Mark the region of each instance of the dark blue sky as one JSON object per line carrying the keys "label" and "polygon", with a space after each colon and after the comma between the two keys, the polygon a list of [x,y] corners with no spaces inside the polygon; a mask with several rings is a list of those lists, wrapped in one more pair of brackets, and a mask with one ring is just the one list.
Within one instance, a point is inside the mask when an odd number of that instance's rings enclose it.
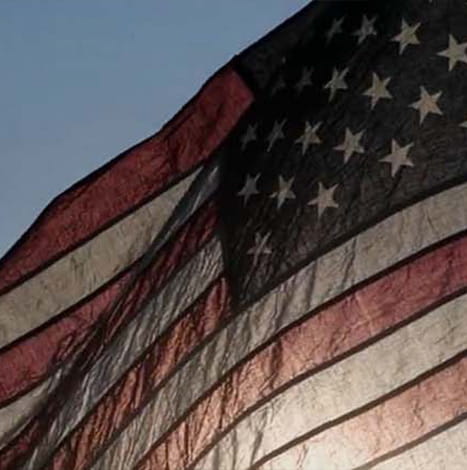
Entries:
{"label": "dark blue sky", "polygon": [[211,74],[232,56],[307,3],[302,0],[58,0],[0,0],[0,143],[0,256],[18,238],[51,199],[70,185],[126,148],[153,133],[179,109]]}

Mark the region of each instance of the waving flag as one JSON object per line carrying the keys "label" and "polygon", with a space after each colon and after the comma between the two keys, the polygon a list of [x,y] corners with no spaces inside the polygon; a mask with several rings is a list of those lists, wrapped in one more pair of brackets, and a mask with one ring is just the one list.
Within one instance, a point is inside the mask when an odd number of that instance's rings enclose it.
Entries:
{"label": "waving flag", "polygon": [[160,132],[121,155],[55,199],[0,263],[0,470],[264,470],[463,469],[467,460],[467,33],[467,4],[462,0],[396,0],[392,2],[315,1],[223,67]]}

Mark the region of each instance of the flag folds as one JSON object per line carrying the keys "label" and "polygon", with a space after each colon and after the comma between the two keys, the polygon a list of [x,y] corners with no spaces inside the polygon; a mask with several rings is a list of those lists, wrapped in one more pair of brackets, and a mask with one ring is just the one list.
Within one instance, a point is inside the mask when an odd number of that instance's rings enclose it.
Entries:
{"label": "flag folds", "polygon": [[461,469],[467,460],[467,210],[467,6],[463,0],[328,1],[315,1],[225,65],[161,131],[119,156],[56,198],[0,263],[0,470],[297,470],[323,467],[330,470]]}

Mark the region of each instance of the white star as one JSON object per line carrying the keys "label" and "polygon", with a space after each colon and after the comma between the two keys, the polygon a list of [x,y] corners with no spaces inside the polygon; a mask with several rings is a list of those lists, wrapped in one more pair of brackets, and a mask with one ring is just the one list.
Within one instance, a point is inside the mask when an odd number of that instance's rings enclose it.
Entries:
{"label": "white star", "polygon": [[416,33],[421,24],[422,23],[418,23],[411,26],[404,20],[402,20],[401,32],[391,40],[399,43],[399,54],[401,55],[404,51],[408,45],[419,45],[420,43],[417,37]]}
{"label": "white star", "polygon": [[319,183],[318,196],[310,201],[307,205],[316,205],[318,209],[318,220],[324,212],[326,208],[337,208],[339,207],[338,203],[334,199],[334,193],[338,185],[335,185],[327,189],[320,181]]}
{"label": "white star", "polygon": [[257,186],[257,183],[260,176],[260,174],[258,174],[251,178],[248,174],[246,177],[245,183],[243,187],[237,194],[239,196],[244,198],[244,199],[243,203],[246,205],[250,197],[259,193]]}
{"label": "white star", "polygon": [[443,114],[439,107],[437,103],[442,93],[441,91],[432,95],[429,94],[424,87],[420,87],[421,92],[421,96],[420,100],[410,105],[410,107],[414,108],[420,112],[420,124],[422,124],[426,116],[430,113],[441,115]]}
{"label": "white star", "polygon": [[343,16],[342,18],[338,19],[334,19],[332,24],[329,30],[327,31],[326,36],[326,41],[327,43],[331,42],[335,35],[339,34],[344,32],[343,31],[342,26],[345,19]]}
{"label": "white star", "polygon": [[451,35],[449,35],[449,45],[448,49],[438,53],[438,55],[449,59],[449,72],[456,66],[457,62],[462,62],[467,63],[467,42],[463,43],[458,43],[456,39]]}
{"label": "white star", "polygon": [[384,162],[391,164],[391,176],[394,177],[402,166],[413,167],[414,165],[412,161],[407,156],[410,149],[413,145],[413,142],[404,147],[400,147],[394,138],[392,141],[392,152],[379,161]]}
{"label": "white star", "polygon": [[277,209],[280,209],[284,203],[286,199],[295,199],[295,195],[291,189],[294,181],[293,177],[287,180],[286,180],[281,176],[279,176],[279,180],[278,184],[279,188],[277,192],[271,194],[270,198],[277,198]]}
{"label": "white star", "polygon": [[258,125],[257,124],[253,125],[250,124],[247,129],[246,131],[241,138],[241,144],[242,152],[250,142],[257,140],[257,129]]}
{"label": "white star", "polygon": [[270,232],[263,236],[262,237],[257,231],[255,234],[255,243],[253,247],[246,253],[253,256],[253,265],[256,265],[261,255],[267,255],[272,253],[271,249],[269,248],[268,243],[270,236]]}
{"label": "white star", "polygon": [[301,137],[300,137],[294,142],[302,144],[302,156],[307,152],[310,145],[313,144],[317,144],[321,143],[321,140],[317,134],[317,130],[318,131],[322,123],[318,123],[313,126],[308,122],[306,122],[304,131]]}
{"label": "white star", "polygon": [[334,98],[338,90],[344,90],[348,89],[348,85],[345,81],[345,77],[348,72],[348,68],[347,68],[340,72],[336,69],[333,70],[333,74],[331,80],[325,85],[324,89],[330,89],[330,102]]}
{"label": "white star", "polygon": [[312,68],[307,68],[305,67],[303,71],[302,75],[300,79],[295,86],[299,93],[301,93],[306,86],[311,86],[312,84],[311,77],[313,70]]}
{"label": "white star", "polygon": [[466,121],[462,123],[461,122],[460,127],[467,128],[467,121]]}
{"label": "white star", "polygon": [[354,134],[347,128],[346,130],[344,142],[340,145],[333,148],[336,150],[344,152],[344,162],[347,162],[351,156],[355,153],[364,153],[364,149],[360,143],[360,139],[362,138],[364,131]]}
{"label": "white star", "polygon": [[364,92],[363,94],[372,98],[371,108],[375,108],[374,107],[380,99],[387,98],[392,98],[392,96],[387,89],[387,86],[391,79],[392,78],[387,78],[383,80],[380,79],[376,73],[373,73],[373,82],[371,88]]}
{"label": "white star", "polygon": [[361,28],[353,33],[353,35],[358,37],[358,44],[361,44],[367,37],[372,36],[376,36],[377,33],[374,24],[377,18],[375,17],[368,19],[366,15],[364,15]]}
{"label": "white star", "polygon": [[267,138],[268,142],[268,146],[267,151],[269,152],[277,141],[281,139],[285,138],[283,131],[283,128],[286,122],[286,120],[285,119],[280,122],[275,121],[271,132]]}

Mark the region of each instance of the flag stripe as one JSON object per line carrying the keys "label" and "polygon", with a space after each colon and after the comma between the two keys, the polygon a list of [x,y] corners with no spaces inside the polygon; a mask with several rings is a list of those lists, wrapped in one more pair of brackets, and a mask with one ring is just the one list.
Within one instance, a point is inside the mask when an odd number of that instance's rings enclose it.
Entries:
{"label": "flag stripe", "polygon": [[[455,426],[467,420],[467,412],[463,412],[444,424],[416,439],[390,452],[364,464],[354,468],[351,470],[370,470],[377,464],[398,455],[403,454],[408,450],[430,439],[434,436],[445,433]],[[466,460],[461,460],[456,463],[458,464],[462,463]]]}
{"label": "flag stripe", "polygon": [[[171,468],[186,467],[205,453],[223,438],[222,442],[211,455],[213,462],[203,460],[196,468],[205,469],[218,466],[223,468],[233,459],[232,450],[247,461],[260,452],[254,445],[258,430],[254,423],[262,423],[267,409],[274,410],[272,415],[267,418],[268,425],[275,425],[284,439],[292,432],[299,431],[332,410],[338,412],[337,402],[344,386],[347,399],[360,400],[373,392],[376,396],[381,391],[372,389],[372,383],[361,384],[365,373],[371,380],[378,376],[378,370],[383,369],[392,382],[383,386],[395,386],[399,372],[402,381],[415,372],[402,366],[407,358],[407,366],[416,367],[415,374],[428,363],[432,368],[443,354],[454,354],[464,347],[467,340],[467,321],[463,321],[462,303],[466,298],[450,303],[448,308],[442,308],[385,339],[381,338],[407,322],[423,316],[450,291],[440,293],[439,284],[448,276],[455,275],[456,261],[453,268],[445,267],[424,285],[419,275],[432,266],[428,260],[414,269],[409,266],[355,293],[286,332],[240,367],[190,413],[166,439],[146,457],[147,462],[137,468],[148,469],[160,464],[167,454],[173,457]],[[411,335],[422,343],[430,344],[430,356],[420,358],[420,365],[416,360],[419,353]],[[456,326],[459,337],[447,336],[452,341],[448,348],[440,338]],[[294,409],[300,409],[301,416],[295,418],[293,427],[284,430],[287,415],[292,419]],[[381,301],[381,293],[393,288],[402,295]],[[465,263],[463,284],[465,293],[467,285],[467,263]],[[434,338],[423,336],[423,332],[431,327]],[[267,450],[267,438],[263,435],[262,448]],[[310,376],[313,376],[298,386],[288,388]],[[450,314],[450,322],[442,322],[442,317]],[[282,403],[287,403],[289,408],[281,412]],[[439,322],[443,333],[438,334],[436,327]],[[324,390],[325,397],[314,396]],[[373,386],[382,387],[376,379]],[[413,285],[403,286],[409,279]],[[352,375],[352,383],[344,383]],[[365,350],[367,346],[379,340],[376,344]],[[228,393],[233,387],[237,393]],[[372,367],[376,367],[372,378]]]}
{"label": "flag stripe", "polygon": [[[151,345],[137,361],[112,388],[69,437],[62,442],[50,465],[42,468],[76,470],[84,468],[94,457],[96,452],[105,444],[114,431],[124,426],[133,413],[138,410],[151,394],[161,387],[176,365],[183,361],[196,346],[217,328],[220,322],[230,314],[228,288],[225,278],[220,278],[197,300],[193,306],[171,326],[166,331],[156,342]],[[111,414],[116,417],[114,421],[109,422],[102,418]]]}
{"label": "flag stripe", "polygon": [[32,416],[37,409],[38,405],[44,402],[44,397],[48,396],[55,388],[62,377],[65,367],[52,376],[45,380],[24,396],[13,402],[8,406],[0,410],[0,451],[21,431],[30,420]]}
{"label": "flag stripe", "polygon": [[[232,367],[255,349],[260,347],[280,330],[318,306],[368,278],[376,275],[393,264],[466,227],[466,213],[461,209],[467,186],[463,185],[426,200],[391,217],[301,271],[227,326],[202,352],[193,355],[192,361],[182,368],[155,398],[145,411],[136,418],[103,456],[104,467],[118,468],[118,458],[112,462],[112,456],[122,455],[124,448],[126,453],[126,459],[139,459],[160,436],[170,428],[171,424],[187,411],[192,403],[199,399]],[[180,396],[176,406],[166,410],[163,421],[157,426],[152,425],[161,415],[160,410],[177,395],[178,388],[184,390],[184,395]],[[203,380],[193,381],[192,377],[200,368],[204,368]],[[148,442],[134,439],[144,428]],[[124,447],[127,442],[133,442],[131,450]],[[248,332],[248,341],[242,336],[242,332]],[[413,227],[413,231],[402,231],[402,226],[406,229]],[[404,236],[403,244],[399,237]],[[206,363],[212,367],[206,369]],[[102,464],[98,461],[97,468]]]}
{"label": "flag stripe", "polygon": [[101,287],[141,257],[148,248],[193,180],[195,175],[191,175],[162,195],[141,208],[75,250],[29,280],[6,294],[0,297],[0,309],[2,316],[0,331],[0,348],[5,346],[57,316]]}
{"label": "flag stripe", "polygon": [[[184,276],[189,276],[203,260],[203,256],[209,255],[211,241],[217,221],[216,215],[215,202],[210,201],[198,212],[194,214],[189,224],[184,227],[174,240],[169,243],[134,286],[132,291],[127,295],[121,316],[117,322],[107,315],[105,320],[109,325],[111,331],[103,333],[97,346],[101,350],[110,343],[116,334],[116,344],[113,349],[96,363],[90,373],[102,365],[113,371],[107,378],[114,376],[125,369],[131,362],[127,363],[122,359],[123,368],[113,367],[112,362],[112,354],[114,359],[130,353],[136,356],[138,347],[144,348],[143,344],[135,343],[129,351],[124,342],[126,330],[120,331],[116,330],[116,323],[124,323],[132,320],[132,324],[144,323],[142,329],[146,328],[145,334],[153,333],[160,325],[156,324],[150,327],[146,324],[150,321],[150,307],[144,321],[135,316],[135,310],[147,297],[153,289],[160,289],[157,294],[166,300],[170,292],[172,283],[179,282]],[[14,441],[0,455],[0,469],[9,468],[10,463],[16,461],[26,452],[31,450],[31,444],[47,430],[49,421],[57,404],[57,399],[51,399],[41,413],[30,424],[23,434]],[[100,383],[102,377],[97,375],[91,378],[96,382],[93,396],[89,397],[90,400],[99,400],[98,387],[111,386],[106,382]],[[98,354],[98,350],[91,350],[86,351],[88,359]],[[86,391],[81,389],[79,394],[75,395],[75,401],[80,400]],[[43,394],[36,398],[36,402],[47,397],[47,388]],[[171,314],[176,316],[178,305],[173,305]],[[163,300],[159,300],[153,307],[161,307]],[[23,403],[28,402],[28,395],[22,398]],[[69,400],[68,405],[79,406],[74,402]],[[135,336],[130,336],[133,341]],[[4,413],[9,413],[7,408]]]}
{"label": "flag stripe", "polygon": [[[4,405],[32,388],[77,352],[89,333],[96,323],[114,302],[138,267],[137,263],[122,276],[118,276],[102,290],[94,292],[92,296],[63,314],[59,319],[17,344],[0,352],[0,375],[2,379],[0,386],[0,404]],[[210,202],[192,217],[154,261],[151,269],[133,286],[133,290],[139,289],[142,282],[146,280],[145,291],[161,285],[175,270],[181,263],[186,262],[213,234],[218,219],[214,203]],[[144,298],[144,292],[139,291],[140,295]]]}
{"label": "flag stripe", "polygon": [[60,195],[48,206],[33,225],[0,262],[0,292],[4,293],[96,235],[149,201],[183,177],[211,154],[229,133],[252,102],[253,96],[240,77],[230,66],[226,66],[213,76],[193,99],[157,134],[125,152]]}
{"label": "flag stripe", "polygon": [[450,470],[464,470],[467,459],[467,449],[465,445],[467,441],[467,416],[465,415],[455,419],[453,425],[440,433],[432,433],[429,439],[422,438],[418,440],[417,445],[412,447],[407,446],[404,452],[400,455],[392,455],[386,458],[384,461],[374,462],[368,468],[374,470],[411,470],[415,469],[432,470],[439,470],[443,468]]}
{"label": "flag stripe", "polygon": [[356,411],[327,430],[315,430],[300,438],[300,442],[287,444],[295,446],[290,449],[278,449],[253,465],[238,466],[238,470],[277,470],[285,468],[306,468],[319,462],[321,466],[331,470],[349,470],[363,466],[373,460],[447,425],[457,417],[464,419],[467,415],[467,358],[465,353],[458,355],[456,362],[421,381],[416,380],[411,387],[396,394],[392,393]]}
{"label": "flag stripe", "polygon": [[[195,254],[183,268],[176,272],[172,279],[153,297],[145,308],[136,317],[132,308],[126,314],[134,314],[131,322],[115,336],[111,345],[107,346],[96,361],[89,361],[89,368],[86,373],[81,375],[70,391],[72,392],[61,400],[58,413],[54,415],[54,405],[53,401],[40,422],[44,432],[39,434],[41,439],[34,449],[34,453],[24,468],[38,468],[58,444],[79,422],[136,359],[182,312],[186,310],[221,272],[222,264],[222,255],[220,245],[215,237],[205,245],[201,251]],[[4,464],[0,458],[0,469],[12,468]]]}

